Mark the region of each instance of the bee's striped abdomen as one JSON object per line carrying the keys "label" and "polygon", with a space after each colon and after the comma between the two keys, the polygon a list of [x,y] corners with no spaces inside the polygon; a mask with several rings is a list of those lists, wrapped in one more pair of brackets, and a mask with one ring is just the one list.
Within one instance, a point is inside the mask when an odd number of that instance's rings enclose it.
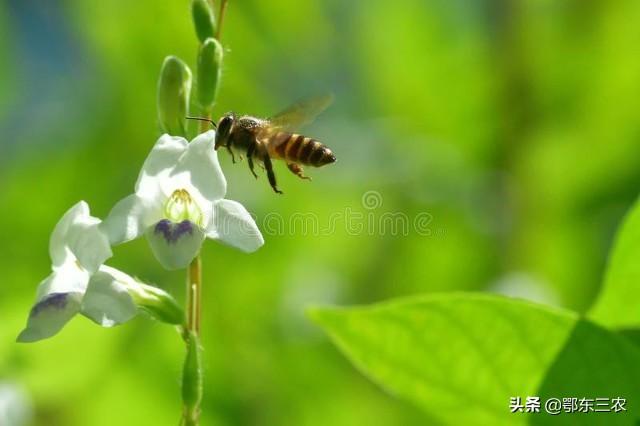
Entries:
{"label": "bee's striped abdomen", "polygon": [[285,159],[292,162],[299,162],[299,155],[301,150],[308,141],[303,135],[295,134],[291,134],[288,139],[286,143],[285,152]]}
{"label": "bee's striped abdomen", "polygon": [[293,133],[287,135],[286,139],[281,142],[276,148],[276,153],[283,159],[289,162],[298,163],[319,167],[323,165],[331,163],[335,161],[335,157],[330,149],[315,139]]}

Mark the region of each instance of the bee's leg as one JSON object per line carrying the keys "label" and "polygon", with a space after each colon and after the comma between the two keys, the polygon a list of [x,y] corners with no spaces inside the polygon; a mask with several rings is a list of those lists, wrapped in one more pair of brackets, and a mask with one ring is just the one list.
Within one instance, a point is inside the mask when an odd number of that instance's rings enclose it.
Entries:
{"label": "bee's leg", "polygon": [[253,155],[255,151],[256,147],[256,144],[250,144],[246,154],[250,171],[254,176],[257,180],[258,176],[254,170]]}
{"label": "bee's leg", "polygon": [[273,169],[272,163],[270,158],[266,153],[263,157],[263,159],[264,165],[266,170],[269,182],[271,186],[276,193],[282,194],[282,191],[281,191],[277,188],[275,175]]}
{"label": "bee's leg", "polygon": [[302,179],[312,180],[312,178],[304,175],[303,172],[303,168],[299,165],[295,163],[288,163],[287,165],[290,171]]}
{"label": "bee's leg", "polygon": [[232,159],[232,163],[236,163],[235,157],[230,145],[228,143],[226,146],[228,151],[230,154]]}
{"label": "bee's leg", "polygon": [[234,165],[236,161],[235,158],[234,153],[232,150],[232,138],[228,138],[227,142],[225,146],[230,154],[232,159],[232,163],[234,163]]}

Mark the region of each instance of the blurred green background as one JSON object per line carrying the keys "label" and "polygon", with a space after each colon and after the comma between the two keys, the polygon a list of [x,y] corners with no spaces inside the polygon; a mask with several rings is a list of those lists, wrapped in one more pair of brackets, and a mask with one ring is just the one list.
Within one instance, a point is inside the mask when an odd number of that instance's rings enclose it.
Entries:
{"label": "blurred green background", "polygon": [[[327,143],[339,157],[335,165],[309,172],[314,182],[300,181],[279,164],[276,171],[284,196],[273,195],[263,175],[256,183],[244,163],[233,165],[224,152],[219,155],[230,185],[227,197],[244,203],[260,223],[276,214],[287,224],[293,215],[311,213],[326,227],[332,214],[401,212],[411,218],[424,212],[430,214],[429,235],[350,231],[339,221],[334,232],[267,232],[265,247],[249,256],[209,241],[203,250],[205,285],[203,331],[206,373],[203,425],[431,425],[415,407],[386,395],[358,374],[303,313],[312,304],[363,304],[409,294],[458,290],[496,291],[585,311],[596,296],[615,228],[639,191],[640,168],[640,2],[593,0],[302,0],[231,0],[221,37],[227,54],[216,117],[228,110],[267,116],[302,96],[333,91],[337,102],[305,132]],[[155,108],[157,76],[164,56],[177,54],[194,68],[197,45],[187,0],[159,1],[6,0],[0,4],[0,230],[3,246],[0,258],[0,381],[24,390],[32,404],[32,425],[175,425],[180,413],[179,379],[184,349],[177,332],[143,317],[114,329],[100,329],[84,318],[75,318],[56,338],[31,345],[15,345],[14,340],[24,323],[39,281],[49,273],[48,237],[62,213],[81,198],[89,203],[95,216],[104,217],[115,202],[131,192],[140,166],[159,133]],[[184,274],[163,272],[142,239],[117,248],[110,264],[158,285],[182,299]],[[383,204],[369,211],[361,203],[366,191],[379,192]]]}

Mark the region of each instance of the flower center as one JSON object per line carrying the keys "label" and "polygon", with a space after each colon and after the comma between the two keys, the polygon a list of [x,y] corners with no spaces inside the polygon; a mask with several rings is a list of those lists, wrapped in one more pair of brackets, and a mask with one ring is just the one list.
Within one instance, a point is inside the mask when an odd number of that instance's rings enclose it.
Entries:
{"label": "flower center", "polygon": [[203,215],[201,210],[185,189],[176,189],[169,198],[165,206],[165,217],[175,223],[178,223],[187,220],[199,226],[202,226]]}

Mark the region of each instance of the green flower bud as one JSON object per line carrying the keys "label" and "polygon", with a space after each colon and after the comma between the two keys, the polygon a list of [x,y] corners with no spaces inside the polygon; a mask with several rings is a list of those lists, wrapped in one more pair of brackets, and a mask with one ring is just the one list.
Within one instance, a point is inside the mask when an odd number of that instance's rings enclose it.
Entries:
{"label": "green flower bud", "polygon": [[201,47],[198,55],[197,72],[197,98],[201,107],[205,109],[210,109],[213,105],[216,98],[219,85],[223,55],[223,50],[221,45],[216,39],[208,38]]}
{"label": "green flower bud", "polygon": [[185,315],[183,310],[171,295],[156,287],[138,282],[138,285],[132,295],[136,303],[139,307],[147,312],[156,319],[165,323],[177,325],[183,324],[185,319]]}
{"label": "green flower bud", "polygon": [[192,16],[197,36],[201,43],[204,43],[207,38],[213,38],[215,35],[215,20],[213,11],[206,0],[192,0]]}
{"label": "green flower bud", "polygon": [[169,324],[180,325],[184,323],[185,315],[182,309],[170,294],[159,288],[143,283],[136,279],[129,280],[131,281],[120,283],[125,286],[131,298],[137,307],[146,311],[158,320]]}
{"label": "green flower bud", "polygon": [[197,424],[197,419],[200,414],[196,411],[201,403],[203,391],[201,350],[198,337],[193,332],[189,332],[187,339],[187,353],[183,369],[182,397],[186,410],[185,416],[186,424]]}
{"label": "green flower bud", "polygon": [[163,131],[172,135],[182,136],[186,136],[186,116],[188,116],[189,98],[191,87],[192,75],[188,66],[178,58],[174,56],[168,56],[163,63],[158,88],[158,95],[157,99],[159,120]]}

